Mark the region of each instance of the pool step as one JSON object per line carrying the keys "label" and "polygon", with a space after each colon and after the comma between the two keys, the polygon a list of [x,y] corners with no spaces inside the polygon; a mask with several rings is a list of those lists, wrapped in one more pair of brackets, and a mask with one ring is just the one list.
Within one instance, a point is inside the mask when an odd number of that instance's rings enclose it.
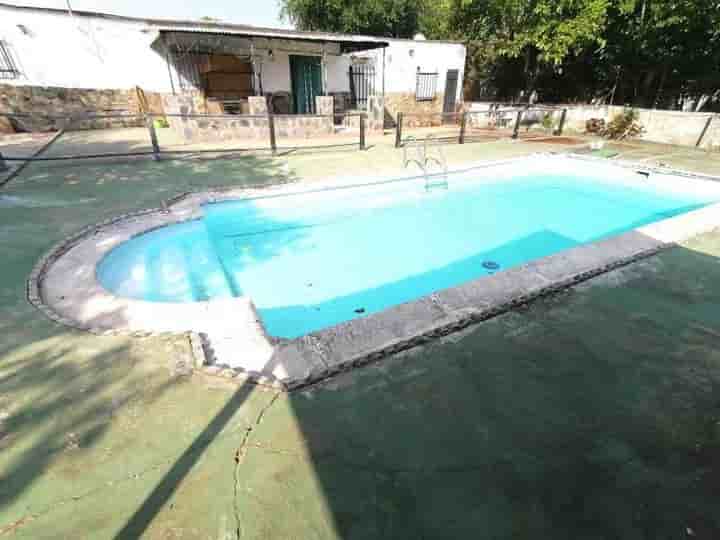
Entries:
{"label": "pool step", "polygon": [[267,371],[273,352],[273,345],[267,337],[256,310],[250,299],[246,297],[223,298],[201,304],[208,312],[198,331],[202,344],[206,365],[221,366],[244,371],[261,373]]}
{"label": "pool step", "polygon": [[238,334],[230,334],[223,332],[205,332],[200,335],[207,365],[224,366],[253,374],[263,374],[266,370],[273,353],[273,346],[261,332],[249,332],[245,329],[238,329]]}

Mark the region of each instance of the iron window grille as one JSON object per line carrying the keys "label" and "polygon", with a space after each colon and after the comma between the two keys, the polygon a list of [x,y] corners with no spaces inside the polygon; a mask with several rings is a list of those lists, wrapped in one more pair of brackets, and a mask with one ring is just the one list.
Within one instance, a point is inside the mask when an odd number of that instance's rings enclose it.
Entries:
{"label": "iron window grille", "polygon": [[356,109],[366,109],[369,97],[375,95],[375,90],[374,86],[375,80],[375,72],[373,64],[355,64],[350,66],[349,75],[351,99],[351,106]]}
{"label": "iron window grille", "polygon": [[438,73],[422,72],[418,71],[416,77],[416,101],[432,101],[435,97],[438,78]]}
{"label": "iron window grille", "polygon": [[0,79],[16,79],[20,76],[20,72],[15,62],[8,44],[4,41],[0,40]]}

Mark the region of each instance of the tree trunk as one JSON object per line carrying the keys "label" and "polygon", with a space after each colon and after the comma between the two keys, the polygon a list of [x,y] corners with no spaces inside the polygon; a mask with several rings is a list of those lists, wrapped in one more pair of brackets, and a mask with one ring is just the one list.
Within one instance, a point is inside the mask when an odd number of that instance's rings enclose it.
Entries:
{"label": "tree trunk", "polygon": [[526,47],[525,52],[524,72],[525,86],[524,90],[526,99],[529,103],[532,94],[535,88],[536,81],[539,74],[539,66],[537,60],[537,51],[532,47]]}
{"label": "tree trunk", "polygon": [[618,67],[620,68],[617,68],[616,80],[614,85],[612,91],[610,98],[610,106],[614,105],[614,104],[616,93],[620,79],[621,71],[622,71],[622,67]]}
{"label": "tree trunk", "polygon": [[668,66],[669,65],[665,64],[662,69],[661,78],[658,87],[653,105],[653,108],[657,108],[660,102],[666,81],[667,77],[668,70]]}
{"label": "tree trunk", "polygon": [[650,69],[645,75],[642,81],[640,93],[642,94],[639,96],[641,104],[646,107],[652,106],[651,89],[657,73],[655,69]]}

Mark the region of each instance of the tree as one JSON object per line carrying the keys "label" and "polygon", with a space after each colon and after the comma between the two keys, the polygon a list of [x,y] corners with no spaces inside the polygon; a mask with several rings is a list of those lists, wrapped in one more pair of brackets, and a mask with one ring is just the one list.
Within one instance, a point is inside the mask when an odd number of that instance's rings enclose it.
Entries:
{"label": "tree", "polygon": [[604,61],[616,67],[617,77],[612,87],[615,103],[631,103],[644,106],[671,106],[679,95],[694,95],[697,102],[707,102],[707,97],[717,90],[720,77],[720,4],[706,0],[626,0],[617,2],[612,11],[605,38],[607,45],[599,59],[599,64]]}
{"label": "tree", "polygon": [[398,38],[411,38],[421,29],[420,22],[427,2],[414,0],[281,0],[281,16],[296,26],[299,30],[356,33]]}
{"label": "tree", "polygon": [[602,33],[604,29],[610,0],[456,0],[453,6],[451,17],[453,21],[450,25],[458,36],[475,43],[473,59],[477,62],[501,62],[511,66],[517,66],[516,62],[502,62],[507,60],[522,59],[523,67],[524,90],[529,95],[534,89],[536,81],[542,69],[547,67],[558,68],[568,56],[578,53],[588,46],[602,44]]}
{"label": "tree", "polygon": [[591,101],[650,107],[691,107],[696,110],[714,103],[720,104],[720,0],[300,0],[282,0],[282,14],[300,29],[371,34],[381,36],[409,38],[419,31],[431,38],[461,40],[467,44],[466,93],[469,99],[513,99],[537,91],[543,101]]}

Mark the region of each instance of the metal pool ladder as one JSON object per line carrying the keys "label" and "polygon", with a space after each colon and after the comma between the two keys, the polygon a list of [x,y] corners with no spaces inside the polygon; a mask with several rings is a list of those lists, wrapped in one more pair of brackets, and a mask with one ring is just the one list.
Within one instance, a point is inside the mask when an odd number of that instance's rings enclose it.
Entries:
{"label": "metal pool ladder", "polygon": [[[425,181],[425,189],[428,191],[432,189],[439,188],[448,189],[448,172],[447,161],[440,145],[435,145],[436,151],[432,153],[428,151],[429,145],[434,139],[434,135],[428,135],[424,140],[421,146],[415,137],[409,136],[403,148],[403,166],[406,168],[412,163],[416,164],[422,171]],[[417,158],[408,157],[408,142],[414,142],[413,146],[416,148]],[[439,170],[436,172],[432,172],[433,167]]]}

